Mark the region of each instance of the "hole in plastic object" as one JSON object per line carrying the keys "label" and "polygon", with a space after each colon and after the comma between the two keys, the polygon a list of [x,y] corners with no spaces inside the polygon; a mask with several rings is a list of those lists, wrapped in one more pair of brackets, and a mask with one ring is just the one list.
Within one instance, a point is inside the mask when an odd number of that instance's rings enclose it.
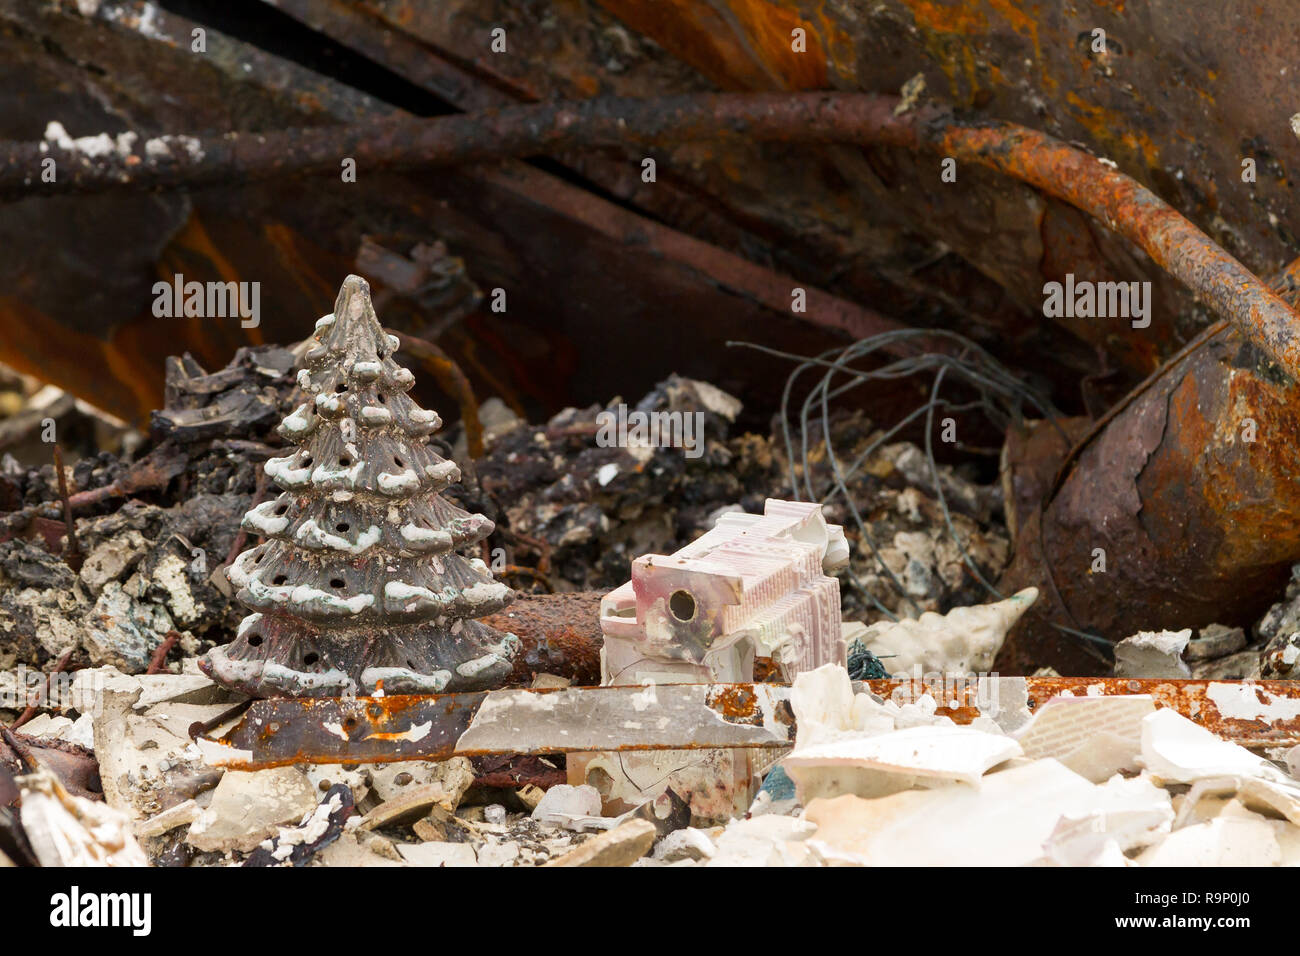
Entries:
{"label": "hole in plastic object", "polygon": [[696,601],[691,593],[683,589],[679,589],[672,594],[669,600],[669,610],[678,621],[687,622],[693,619],[696,613]]}

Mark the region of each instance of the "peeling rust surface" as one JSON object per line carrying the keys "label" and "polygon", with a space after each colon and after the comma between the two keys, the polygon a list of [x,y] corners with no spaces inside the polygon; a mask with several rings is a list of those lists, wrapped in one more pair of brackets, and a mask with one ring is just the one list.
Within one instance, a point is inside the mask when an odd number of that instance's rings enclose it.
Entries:
{"label": "peeling rust surface", "polygon": [[483,618],[484,623],[500,631],[514,633],[522,641],[522,649],[515,660],[515,668],[510,678],[512,684],[529,685],[538,673],[547,673],[566,678],[576,685],[592,685],[600,683],[600,651],[603,641],[599,625],[599,611],[602,592],[591,591],[538,595],[518,591],[515,603],[505,610]]}
{"label": "peeling rust surface", "polygon": [[1300,482],[1300,389],[1236,330],[1222,327],[1152,378],[1105,419],[1067,462],[1038,514],[1029,514],[1018,534],[1016,557],[1000,582],[1002,587],[1044,586],[1045,599],[1018,624],[1002,649],[996,665],[1005,672],[1020,673],[1045,665],[1073,674],[1101,673],[1106,665],[1077,642],[1050,631],[1047,620],[1063,620],[1115,642],[1142,630],[1197,628],[1212,623],[1248,627],[1278,595],[1300,550]]}

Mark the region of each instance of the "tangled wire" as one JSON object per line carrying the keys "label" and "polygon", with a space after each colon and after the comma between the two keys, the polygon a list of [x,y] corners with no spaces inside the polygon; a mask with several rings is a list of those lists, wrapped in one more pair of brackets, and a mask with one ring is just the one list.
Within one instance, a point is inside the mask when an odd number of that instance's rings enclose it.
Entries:
{"label": "tangled wire", "polygon": [[[936,408],[953,413],[980,411],[1000,432],[1021,421],[1028,406],[1065,436],[1057,420],[1059,414],[1048,399],[1016,377],[980,346],[958,333],[936,329],[909,329],[886,332],[809,358],[748,342],[727,342],[729,346],[746,347],[799,364],[787,378],[781,400],[781,428],[789,470],[789,484],[795,499],[828,503],[840,495],[861,537],[891,586],[917,615],[921,610],[881,555],[847,485],[873,453],[917,419],[924,417],[924,454],[932,475],[934,492],[947,530],[972,576],[996,601],[1006,598],[978,569],[954,527],[933,449],[933,427]],[[866,383],[904,379],[932,371],[934,375],[927,400],[867,444],[846,469],[831,443],[831,401]],[[819,498],[813,487],[809,440],[813,415],[818,415],[832,476],[831,490]],[[1092,655],[1109,662],[1110,643],[1100,636],[1054,622],[1051,626],[1076,640]],[[791,403],[796,384],[805,371],[824,370],[802,401],[798,416],[798,460],[792,435]],[[890,621],[899,618],[872,593],[849,567],[846,572],[853,585]],[[970,401],[956,401],[940,395],[944,381],[964,383],[978,396]],[[904,354],[882,366],[866,369],[853,365],[882,351]],[[926,350],[923,341],[948,343],[949,348]]]}

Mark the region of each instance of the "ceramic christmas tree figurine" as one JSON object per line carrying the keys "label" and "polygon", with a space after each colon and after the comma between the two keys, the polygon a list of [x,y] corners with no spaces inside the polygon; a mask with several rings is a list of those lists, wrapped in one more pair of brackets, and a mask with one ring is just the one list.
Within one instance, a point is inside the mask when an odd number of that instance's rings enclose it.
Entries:
{"label": "ceramic christmas tree figurine", "polygon": [[247,513],[242,527],[267,540],[240,555],[228,570],[240,601],[255,611],[241,622],[236,640],[211,652],[199,663],[204,672],[220,683],[256,696],[314,696],[371,695],[381,683],[384,693],[433,693],[481,688],[507,675],[520,641],[474,620],[508,605],[514,592],[493,579],[482,560],[462,558],[455,549],[480,541],[494,530],[490,519],[464,512],[438,495],[461,476],[456,465],[431,451],[426,438],[442,425],[436,413],[419,408],[407,395],[414,376],[392,358],[399,342],[381,330],[365,280],[350,275],[342,287],[333,314],[322,318],[297,380],[308,399],[282,422],[279,434],[300,446],[291,454],[267,461],[265,472],[284,492]]}

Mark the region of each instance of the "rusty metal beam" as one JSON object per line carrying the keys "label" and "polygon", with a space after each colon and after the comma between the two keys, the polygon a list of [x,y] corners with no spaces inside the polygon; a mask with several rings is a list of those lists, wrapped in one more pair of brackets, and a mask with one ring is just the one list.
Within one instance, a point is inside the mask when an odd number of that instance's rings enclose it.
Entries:
{"label": "rusty metal beam", "polygon": [[[521,754],[711,748],[780,749],[793,745],[796,730],[789,704],[790,685],[762,684],[685,684],[498,691],[427,696],[338,699],[279,699],[254,701],[238,723],[218,738],[198,737],[197,742],[208,762],[238,770],[298,763],[379,762],[509,753]],[[1283,681],[1255,682],[997,677],[999,706],[1019,699],[1031,713],[1056,696],[1150,695],[1158,707],[1169,707],[1229,740],[1257,749],[1300,744],[1300,715],[1286,716],[1300,699],[1300,684]],[[878,680],[859,683],[856,688],[888,700],[903,692],[910,701],[927,692],[941,703],[937,712],[965,724],[980,716],[979,698],[988,692],[973,681],[947,684],[926,681]]]}
{"label": "rusty metal beam", "polygon": [[[89,152],[48,143],[0,143],[0,195],[52,194],[122,188],[160,188],[236,182],[294,174],[337,173],[345,156],[363,169],[412,168],[560,151],[577,147],[638,143],[648,146],[691,139],[748,138],[777,141],[877,143],[924,149],[996,169],[1080,208],[1136,244],[1250,338],[1293,376],[1300,376],[1300,337],[1296,314],[1245,267],[1150,190],[1095,157],[1037,131],[1009,123],[965,123],[933,106],[899,114],[897,98],[867,94],[711,94],[640,100],[614,98],[513,107],[425,120],[391,119],[341,128],[313,128],[262,134],[238,133],[198,140],[163,139],[165,150],[148,147],[143,136],[126,148]],[[62,173],[54,183],[40,183],[41,161],[53,157]]]}

